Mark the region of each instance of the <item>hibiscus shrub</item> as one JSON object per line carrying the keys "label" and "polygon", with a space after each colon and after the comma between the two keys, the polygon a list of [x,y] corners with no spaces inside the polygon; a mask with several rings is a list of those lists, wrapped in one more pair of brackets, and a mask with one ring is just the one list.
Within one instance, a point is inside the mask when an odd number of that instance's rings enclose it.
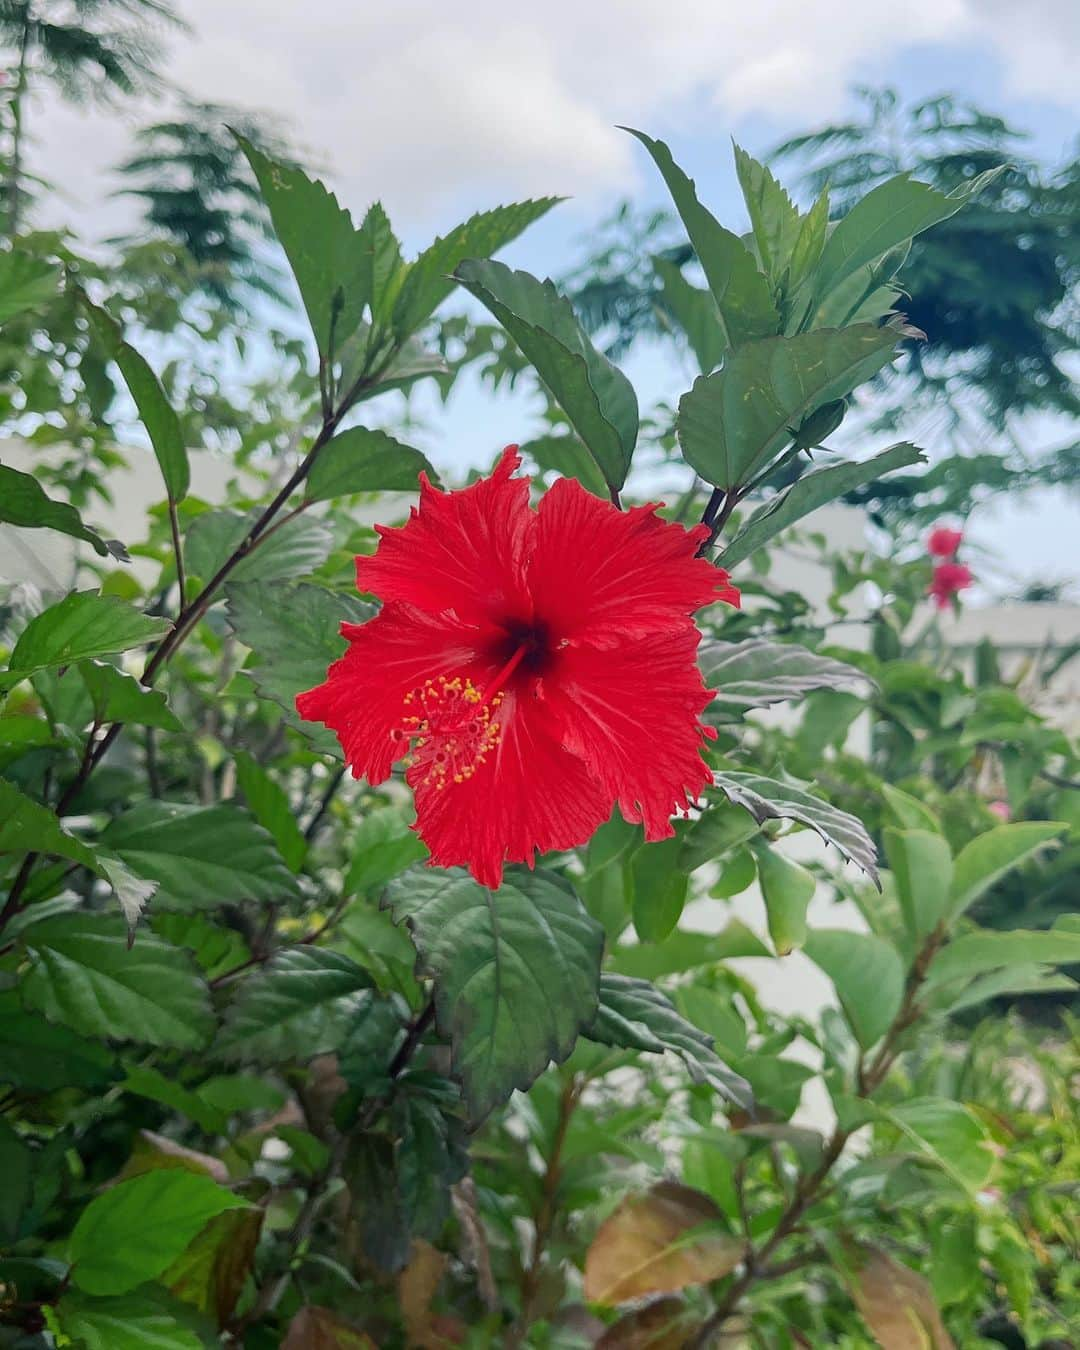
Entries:
{"label": "hibiscus shrub", "polygon": [[[802,597],[762,585],[766,544],[823,505],[923,456],[909,443],[795,474],[843,421],[853,395],[917,338],[894,308],[910,237],[961,210],[970,191],[949,196],[904,177],[884,183],[832,226],[826,196],[802,213],[762,165],[736,152],[752,232],[743,238],[718,224],[663,144],[640,134],[684,221],[703,285],[660,262],[667,303],[701,365],[665,450],[685,484],[674,505],[652,501],[649,444],[630,382],[592,343],[556,287],[489,258],[554,203],[529,202],[476,214],[407,264],[380,206],[357,226],[321,183],[244,145],[311,326],[311,352],[289,391],[304,452],[280,450],[261,497],[247,484],[223,510],[194,498],[182,416],[112,313],[125,309],[52,241],[2,255],[0,314],[42,352],[63,341],[66,403],[108,404],[78,391],[115,363],[156,455],[166,494],[145,541],[104,539],[52,482],[0,465],[0,521],[74,535],[95,583],[40,604],[22,591],[7,601],[0,778],[0,1344],[35,1347],[607,1346],[980,1346],[1000,1322],[1028,1344],[1066,1331],[1077,1306],[1066,1193],[1044,1192],[1032,1123],[983,1057],[976,1066],[997,1094],[983,1105],[946,1047],[958,1017],[992,996],[1073,988],[1057,966],[1080,959],[1080,921],[1056,912],[1053,930],[981,931],[971,915],[1004,887],[1059,866],[1077,791],[1053,761],[1074,752],[986,668],[977,688],[902,646],[915,606],[956,596],[959,537],[944,530],[931,547],[939,565],[835,558],[837,616],[862,580],[880,587],[870,652],[825,651]],[[492,313],[518,371],[532,367],[550,399],[550,436],[503,451],[488,474],[447,491],[421,453],[364,418],[369,401],[446,373],[433,315],[458,286]],[[815,1020],[766,1012],[735,959],[782,960],[799,948],[832,984],[836,1004]],[[808,923],[810,901],[828,893],[857,902],[867,931]],[[757,880],[764,903],[762,931],[716,915]],[[809,1079],[829,1100],[827,1130],[792,1122]],[[986,754],[998,754],[1012,822],[986,809]],[[869,756],[844,752],[846,729],[864,712],[876,723]],[[1077,1153],[1065,1097],[1054,1104],[1058,1156]],[[753,714],[802,703],[800,727]],[[280,446],[279,404],[264,443]]]}

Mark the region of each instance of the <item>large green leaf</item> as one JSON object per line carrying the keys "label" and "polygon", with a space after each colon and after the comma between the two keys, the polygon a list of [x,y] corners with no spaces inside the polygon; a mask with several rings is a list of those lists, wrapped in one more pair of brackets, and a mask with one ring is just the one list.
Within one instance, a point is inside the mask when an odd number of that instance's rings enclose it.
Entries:
{"label": "large green leaf", "polygon": [[900,1008],[904,989],[904,969],[899,955],[886,941],[871,934],[839,929],[819,929],[810,933],[804,945],[805,954],[831,979],[846,1016],[861,1046],[866,1049],[875,1044],[888,1029]]}
{"label": "large green leaf", "polygon": [[357,492],[378,491],[415,491],[421,471],[435,477],[430,464],[423,454],[384,432],[363,427],[353,427],[338,434],[321,451],[308,478],[306,494],[309,501],[327,500]]}
{"label": "large green leaf", "polygon": [[717,306],[727,345],[734,348],[753,339],[772,335],[778,331],[780,320],[765,276],[759,271],[752,255],[736,234],[724,228],[698,200],[694,182],[678,167],[665,144],[631,128],[625,128],[646,147],[664,179],[704,272]]}
{"label": "large green leaf", "polygon": [[207,1325],[204,1333],[195,1316],[160,1291],[148,1287],[122,1296],[93,1298],[74,1290],[65,1293],[50,1314],[50,1320],[59,1331],[81,1350],[204,1350],[210,1343],[209,1334],[213,1329]]}
{"label": "large green leaf", "polygon": [[657,1054],[671,1052],[682,1058],[694,1082],[707,1082],[730,1099],[749,1107],[752,1099],[748,1084],[724,1063],[715,1052],[713,1038],[684,1019],[667,997],[649,981],[605,971],[600,979],[598,1012],[583,1033],[588,1039],[612,1046]]}
{"label": "large green leaf", "polygon": [[372,301],[371,286],[373,270],[371,240],[367,249],[349,214],[325,186],[296,167],[273,162],[242,137],[237,138],[255,174],[275,232],[292,268],[320,354],[326,359],[332,350],[337,353],[359,326],[365,306]]}
{"label": "large green leaf", "polygon": [[686,901],[689,883],[689,874],[678,866],[682,842],[677,836],[637,848],[629,864],[629,870],[632,881],[632,911],[635,930],[642,942],[661,943],[677,925]]}
{"label": "large green leaf", "polygon": [[736,144],[734,150],[737,174],[750,219],[754,238],[764,271],[775,283],[784,275],[801,232],[802,218],[787,193],[767,168]]}
{"label": "large green leaf", "polygon": [[891,869],[906,927],[910,936],[917,940],[931,933],[946,915],[953,865],[950,847],[944,837],[935,832],[921,829],[899,830],[885,829],[884,836],[886,856]]}
{"label": "large green leaf", "polygon": [[928,985],[934,987],[962,978],[968,978],[998,969],[1036,965],[1062,965],[1080,963],[1080,933],[1061,926],[1047,931],[1010,930],[1006,931],[982,931],[963,935],[948,944],[932,962],[928,975]]}
{"label": "large green leaf", "polygon": [[20,635],[11,654],[8,671],[0,671],[0,692],[38,671],[67,665],[90,658],[118,653],[160,638],[171,626],[168,620],[149,617],[118,598],[93,591],[73,592],[32,619]]}
{"label": "large green leaf", "polygon": [[440,871],[418,868],[391,882],[384,902],[397,922],[407,922],[419,953],[419,969],[434,980],[438,1026],[451,1041],[454,1072],[462,1081],[471,1117],[478,1121],[517,1088],[527,1088],[553,1058],[558,1063],[570,1053],[580,1030],[594,1019],[604,935],[567,883],[550,872],[511,868],[497,892],[489,891],[459,869]]}
{"label": "large green leaf", "polygon": [[870,678],[855,667],[797,646],[754,637],[737,643],[711,642],[703,644],[699,650],[698,661],[705,683],[716,692],[710,710],[718,708],[726,713],[801,698],[813,690],[865,686]]}
{"label": "large green leaf", "polygon": [[[233,570],[230,576],[230,584],[288,579],[310,574],[326,560],[332,546],[332,535],[326,523],[313,515],[301,515],[287,521],[253,549]],[[188,530],[184,543],[184,557],[189,576],[198,577],[204,584],[210,581],[226,561],[242,544],[259,514],[257,510],[244,513],[227,509],[208,511],[197,517]]]}
{"label": "large green leaf", "polygon": [[459,265],[468,258],[489,258],[559,202],[561,198],[544,198],[499,207],[476,214],[452,230],[443,238],[437,238],[408,268],[393,309],[393,330],[400,339],[416,331],[455,288],[453,274]]}
{"label": "large green leaf", "polygon": [[235,757],[238,785],[256,821],[272,836],[284,861],[291,871],[299,872],[307,851],[307,842],[297,822],[294,809],[285,791],[252,756],[245,752],[239,752]]}
{"label": "large green leaf", "polygon": [[95,718],[102,725],[113,722],[148,726],[170,731],[183,731],[183,724],[169,708],[163,692],[146,687],[129,675],[109,664],[93,661],[80,663],[79,673],[90,694]]}
{"label": "large green leaf", "polygon": [[728,346],[726,335],[714,297],[710,291],[701,289],[687,281],[680,268],[668,259],[657,257],[652,262],[661,284],[663,309],[683,330],[696,358],[702,374],[708,374],[719,365]]}
{"label": "large green leaf", "polygon": [[825,329],[789,337],[772,337],[742,344],[729,354],[721,370],[699,378],[680,401],[676,429],[685,458],[705,480],[727,491],[744,487],[792,442],[801,423],[823,405],[842,400],[896,357],[897,330],[868,323],[841,329]]}
{"label": "large green leaf", "polygon": [[14,991],[0,993],[0,1083],[33,1092],[46,1093],[67,1088],[79,1088],[90,1091],[103,1089],[120,1075],[113,1055],[104,1045],[77,1035],[66,1027],[52,1025],[41,1017],[22,1008]]}
{"label": "large green leaf", "polygon": [[84,299],[84,305],[96,333],[110,358],[115,362],[123,377],[151,442],[170,502],[179,502],[187,495],[190,485],[190,469],[180,421],[164,392],[158,379],[144,357],[124,340],[121,327],[107,312],[91,304]]}
{"label": "large green leaf", "polygon": [[160,884],[159,902],[185,907],[203,908],[253,899],[265,904],[298,897],[297,882],[285,865],[270,834],[242,808],[230,802],[210,807],[147,799],[109,823],[100,840],[139,875],[155,880]]}
{"label": "large green leaf", "polygon": [[835,463],[803,475],[788,489],[775,495],[755,511],[746,524],[717,557],[717,562],[729,569],[743,561],[775,536],[819,508],[837,500],[849,491],[872,482],[897,469],[924,462],[926,457],[916,446],[906,442],[895,445],[864,461]]}
{"label": "large green leaf", "polygon": [[123,1294],[158,1275],[175,1260],[210,1219],[227,1210],[246,1206],[246,1202],[204,1175],[184,1169],[170,1168],[150,1171],[119,1183],[89,1202],[72,1231],[69,1253],[72,1265],[72,1281],[80,1290],[97,1295]]}
{"label": "large green leaf", "polygon": [[806,916],[808,907],[816,891],[816,879],[812,873],[777,850],[763,844],[754,849],[760,886],[765,904],[769,933],[778,955],[783,956],[804,944],[807,934]]}
{"label": "large green leaf", "polygon": [[28,1145],[13,1127],[0,1116],[0,1175],[5,1179],[0,1191],[0,1247],[5,1249],[14,1245],[20,1238],[24,1213],[32,1202],[33,1156]]}
{"label": "large green leaf", "polygon": [[89,847],[65,829],[53,811],[28,797],[12,783],[0,778],[0,854],[11,852],[35,852],[69,859],[97,871],[98,867],[96,855]]}
{"label": "large green leaf", "polygon": [[533,459],[542,473],[553,471],[565,477],[575,478],[589,491],[598,496],[604,496],[607,490],[603,476],[594,460],[580,440],[572,434],[539,437],[523,444],[519,447],[522,453]]}
{"label": "large green leaf", "polygon": [[52,263],[16,250],[7,250],[0,254],[0,325],[25,310],[43,307],[56,298],[59,279],[59,269]]}
{"label": "large green leaf", "polygon": [[560,294],[551,281],[542,282],[524,272],[515,272],[498,262],[467,260],[455,270],[455,278],[490,310],[531,362],[598,465],[609,487],[617,491],[626,479],[637,438],[639,419],[636,395],[627,377],[593,346],[576,317],[568,299]]}
{"label": "large green leaf", "polygon": [[957,854],[947,908],[950,919],[956,919],[1008,872],[1035,857],[1052,841],[1068,829],[1066,824],[1058,822],[1027,821],[1003,824],[974,838]]}
{"label": "large green leaf", "polygon": [[803,790],[798,786],[760,775],[738,772],[721,771],[714,774],[714,785],[734,804],[748,810],[759,824],[769,819],[792,819],[812,829],[827,843],[833,844],[843,855],[867,873],[876,884],[878,880],[876,852],[862,821]]}
{"label": "large green leaf", "polygon": [[45,528],[54,530],[89,543],[100,556],[126,556],[122,547],[115,541],[106,541],[96,532],[84,524],[77,510],[68,503],[50,498],[32,475],[0,464],[0,522],[23,528]]}
{"label": "large green leaf", "polygon": [[239,640],[254,651],[256,663],[249,673],[262,693],[293,713],[296,695],[325,681],[328,667],[344,654],[346,643],[339,633],[342,622],[360,623],[374,616],[374,609],[350,594],[333,592],[311,584],[290,584],[259,581],[227,586],[229,622]]}
{"label": "large green leaf", "polygon": [[374,894],[393,878],[427,856],[427,848],[412,828],[409,816],[394,806],[386,806],[370,812],[358,822],[351,840],[352,858],[344,883],[346,894]]}
{"label": "large green leaf", "polygon": [[64,915],[32,926],[24,936],[31,966],[19,987],[24,1004],[54,1022],[65,1024],[84,1035],[192,1050],[203,1047],[214,1025],[207,988],[190,954],[146,932],[130,947],[123,922],[94,914]]}
{"label": "large green leaf", "polygon": [[977,1117],[961,1103],[947,1099],[926,1097],[907,1100],[882,1112],[919,1150],[939,1165],[965,1189],[975,1192],[987,1183],[994,1166],[994,1157],[989,1147],[990,1139]]}
{"label": "large green leaf", "polygon": [[290,1059],[305,1059],[337,1049],[371,999],[372,980],[369,974],[344,954],[310,946],[301,946],[278,953],[263,968],[245,979],[234,1002],[230,1005],[222,1031],[215,1044],[215,1052],[229,1060],[271,1064]]}
{"label": "large green leaf", "polygon": [[770,951],[752,931],[738,920],[731,920],[719,934],[710,934],[676,929],[662,944],[641,944],[617,947],[612,954],[611,965],[618,973],[651,980],[742,957],[772,957]]}

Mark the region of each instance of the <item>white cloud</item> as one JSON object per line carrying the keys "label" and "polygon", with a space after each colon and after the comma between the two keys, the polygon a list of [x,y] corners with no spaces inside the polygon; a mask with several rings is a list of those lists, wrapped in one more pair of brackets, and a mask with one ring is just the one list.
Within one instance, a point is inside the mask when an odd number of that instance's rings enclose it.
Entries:
{"label": "white cloud", "polygon": [[[319,6],[284,0],[180,0],[198,37],[175,42],[168,75],[200,97],[271,109],[281,114],[355,209],[380,195],[397,221],[419,237],[460,211],[515,195],[569,193],[582,197],[585,210],[601,196],[633,187],[643,162],[614,123],[628,122],[655,130],[699,131],[703,107],[721,124],[762,111],[793,127],[820,121],[841,108],[850,80],[903,43],[979,44],[997,55],[1011,88],[1077,107],[1080,97],[1073,73],[1080,47],[1080,7],[1072,0],[946,0],[895,7],[855,0],[761,0],[753,7],[725,0],[548,0],[542,5],[507,5],[504,0],[400,0],[388,6],[365,0],[323,0]],[[97,206],[110,185],[104,172],[123,152],[127,129],[118,118],[48,107],[36,114],[45,172],[66,186],[75,202]],[[122,207],[114,205],[98,235],[112,227]]]}

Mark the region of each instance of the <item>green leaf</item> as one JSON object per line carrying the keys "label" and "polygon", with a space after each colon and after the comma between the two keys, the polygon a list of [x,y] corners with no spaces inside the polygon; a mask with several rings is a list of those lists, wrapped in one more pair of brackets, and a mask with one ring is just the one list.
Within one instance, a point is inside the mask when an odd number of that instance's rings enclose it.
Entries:
{"label": "green leaf", "polygon": [[981,1281],[980,1261],[975,1214],[962,1213],[937,1216],[931,1227],[929,1268],[934,1296],[941,1307],[964,1302],[975,1290]]}
{"label": "green leaf", "polygon": [[451,1211],[451,1187],[467,1173],[469,1160],[462,1123],[449,1118],[432,1102],[414,1095],[402,1095],[395,1100],[393,1114],[395,1133],[400,1141],[397,1162],[397,1183],[403,1210],[413,1237],[437,1239]]}
{"label": "green leaf", "polygon": [[701,289],[688,282],[679,267],[670,260],[655,256],[652,261],[654,269],[661,283],[663,308],[683,330],[697,361],[702,374],[708,374],[719,365],[729,344],[714,297],[710,291]]}
{"label": "green leaf", "polygon": [[83,304],[95,331],[110,359],[115,362],[123,377],[148,435],[161,472],[169,500],[175,504],[187,495],[190,485],[190,469],[180,421],[168,400],[157,377],[145,359],[123,339],[121,327],[107,312],[93,305],[83,297]]}
{"label": "green leaf", "polygon": [[251,953],[243,939],[236,931],[211,922],[200,914],[166,911],[153,914],[151,921],[152,930],[171,944],[189,950],[209,980],[246,963]]}
{"label": "green leaf", "polygon": [[193,1121],[206,1133],[212,1135],[225,1132],[226,1116],[206,1103],[199,1095],[149,1065],[130,1065],[122,1086],[124,1091],[164,1105]]}
{"label": "green leaf", "polygon": [[[54,530],[89,543],[100,556],[126,557],[124,550],[114,541],[106,541],[96,532],[85,525],[76,509],[68,503],[50,498],[32,475],[0,464],[0,522],[23,528],[45,528]],[[0,254],[0,259],[11,255]]]}
{"label": "green leaf", "polygon": [[393,232],[388,216],[380,202],[374,202],[368,210],[357,232],[357,245],[364,259],[363,287],[369,299],[373,323],[379,326],[388,320],[404,274],[399,242]]}
{"label": "green leaf", "polygon": [[631,128],[623,128],[638,139],[648,150],[665,181],[704,272],[718,309],[727,347],[737,347],[751,340],[776,334],[780,321],[765,276],[759,271],[751,253],[734,233],[724,228],[698,200],[694,182],[678,167],[665,144]]}
{"label": "green leaf", "polygon": [[872,1047],[889,1028],[900,1008],[904,989],[904,969],[899,955],[889,944],[879,937],[854,931],[835,929],[819,929],[810,933],[804,945],[805,953],[831,980],[849,1023],[863,1049]]}
{"label": "green leaf", "polygon": [[1010,930],[1006,931],[983,931],[962,935],[951,942],[934,958],[928,973],[928,986],[935,987],[963,977],[970,977],[1001,968],[1026,966],[1031,964],[1057,966],[1080,962],[1080,931],[1070,931],[1064,926],[1045,931]]}
{"label": "green leaf", "polygon": [[161,1280],[175,1297],[213,1318],[215,1327],[224,1328],[233,1314],[237,1302],[251,1273],[264,1213],[257,1207],[229,1210],[212,1218],[186,1249],[161,1276]]}
{"label": "green leaf", "polygon": [[33,1156],[29,1147],[7,1121],[0,1117],[0,1175],[5,1179],[0,1191],[0,1248],[10,1248],[20,1239],[24,1212],[32,1203],[33,1179]]}
{"label": "green leaf", "polygon": [[769,950],[753,932],[738,920],[731,920],[718,935],[676,930],[663,944],[617,947],[612,954],[611,964],[613,969],[621,974],[648,979],[655,979],[741,957],[771,957]]}
{"label": "green leaf", "polygon": [[827,843],[833,844],[843,856],[856,864],[878,885],[878,875],[874,846],[865,828],[857,818],[808,793],[798,786],[760,775],[722,771],[714,774],[714,784],[733,804],[746,808],[760,825],[767,819],[792,819],[812,829]]}
{"label": "green leaf", "polygon": [[764,270],[775,282],[783,275],[801,231],[802,218],[787,193],[767,168],[736,144],[734,150],[737,174],[750,219],[754,237]]}
{"label": "green leaf", "polygon": [[699,377],[680,401],[676,429],[685,458],[706,481],[727,490],[743,488],[791,443],[800,424],[821,406],[844,398],[895,358],[899,333],[891,328],[864,323],[844,329],[824,329],[791,337],[771,337],[743,344],[729,353],[721,370]]}
{"label": "green leaf", "polygon": [[342,622],[361,623],[373,616],[374,609],[350,594],[336,593],[311,584],[292,585],[260,581],[227,586],[228,620],[239,640],[254,651],[257,661],[249,673],[262,692],[295,715],[295,696],[324,682],[330,665],[344,654],[346,643],[339,633]]}
{"label": "green leaf", "polygon": [[299,827],[294,810],[284,790],[251,755],[242,751],[235,756],[238,785],[255,820],[272,836],[284,861],[291,871],[298,872],[302,866],[307,852],[307,841]]}
{"label": "green leaf", "polygon": [[953,866],[949,845],[941,834],[921,829],[905,830],[885,829],[884,837],[886,855],[894,880],[907,931],[913,939],[920,939],[931,933],[946,916]]}
{"label": "green leaf", "polygon": [[66,1292],[49,1316],[55,1327],[68,1340],[57,1344],[75,1343],[81,1350],[203,1350],[210,1343],[177,1304],[174,1308],[163,1294],[148,1289],[113,1298],[90,1298],[76,1291]]}
{"label": "green leaf", "polygon": [[[784,291],[792,298],[791,305],[792,315],[797,321],[805,310],[808,299],[803,299],[802,290],[805,283],[817,267],[827,237],[829,217],[829,196],[827,188],[817,198],[807,214],[802,217],[798,234],[792,249]],[[792,331],[789,326],[784,331]]]}
{"label": "green leaf", "polygon": [[[332,534],[326,523],[315,516],[301,515],[287,521],[238,564],[230,574],[230,585],[256,581],[283,580],[310,574],[325,562],[332,546]],[[224,509],[205,512],[197,517],[188,530],[184,543],[185,564],[189,575],[208,583],[232,554],[242,545],[259,514],[256,509],[245,513]]]}
{"label": "green leaf", "polygon": [[122,1294],[155,1277],[174,1261],[211,1218],[229,1209],[244,1207],[246,1202],[203,1175],[180,1169],[157,1169],[119,1183],[92,1200],[80,1216],[71,1235],[69,1251],[74,1284],[83,1291],[96,1295]]}
{"label": "green leaf", "polygon": [[214,1025],[207,989],[190,955],[145,932],[130,949],[124,924],[96,914],[66,915],[34,925],[24,937],[32,964],[19,988],[24,1004],[49,1019],[94,1037],[197,1050],[205,1044]]}
{"label": "green leaf", "polygon": [[715,1054],[713,1038],[684,1019],[666,996],[647,980],[604,971],[600,980],[599,1003],[596,1017],[582,1032],[588,1039],[611,1046],[658,1054],[670,1052],[682,1058],[694,1082],[707,1082],[726,1097],[748,1108],[753,1104],[748,1084]]}
{"label": "green leaf", "polygon": [[975,979],[958,994],[954,996],[948,991],[942,991],[941,1005],[954,1014],[992,998],[1013,997],[1018,995],[1052,993],[1074,993],[1080,988],[1075,980],[1055,972],[1048,966],[1022,964],[992,971]]}
{"label": "green leaf", "polygon": [[384,903],[397,922],[407,922],[419,954],[418,969],[434,979],[438,1028],[451,1040],[453,1071],[462,1082],[472,1120],[479,1120],[517,1088],[527,1088],[552,1059],[559,1063],[568,1056],[582,1027],[594,1018],[604,931],[589,917],[567,882],[549,872],[510,868],[498,892],[487,890],[458,868],[440,872],[418,868],[391,882]]}
{"label": "green leaf", "polygon": [[812,873],[777,850],[762,844],[754,848],[758,875],[766,909],[769,933],[779,956],[784,956],[805,943],[807,934],[806,917],[808,906],[816,891],[816,879]]}
{"label": "green leaf", "polygon": [[169,731],[183,731],[183,725],[169,708],[163,692],[147,688],[131,676],[111,665],[88,660],[80,665],[79,673],[91,696],[95,720],[102,724],[113,722],[142,725]]}
{"label": "green leaf", "polygon": [[8,250],[0,254],[0,324],[6,323],[13,317],[29,309],[39,309],[58,297],[59,270],[54,264],[16,250]]}
{"label": "green leaf", "polygon": [[345,892],[349,894],[373,894],[381,890],[385,884],[427,855],[427,848],[412,828],[410,820],[396,807],[383,807],[363,817],[358,824],[352,838],[352,860],[345,877]]}
{"label": "green leaf", "polygon": [[160,886],[159,901],[185,907],[203,908],[252,900],[270,904],[300,896],[295,879],[287,869],[269,833],[242,808],[232,803],[210,806],[145,800],[110,822],[100,839],[139,875],[156,880]]}
{"label": "green leaf", "polygon": [[678,865],[682,842],[677,836],[659,842],[647,844],[636,851],[630,865],[633,887],[633,918],[635,930],[642,942],[661,943],[677,925],[687,898],[689,876]]}
{"label": "green leaf", "polygon": [[639,418],[636,395],[628,379],[592,345],[575,315],[569,300],[560,295],[551,281],[541,282],[527,273],[513,271],[500,263],[468,260],[456,269],[455,278],[490,310],[530,361],[596,462],[609,486],[617,491],[625,481],[637,439]]}
{"label": "green leaf", "polygon": [[520,445],[521,452],[534,460],[542,473],[554,471],[564,477],[575,478],[589,491],[598,496],[605,496],[607,491],[603,476],[589,452],[577,437],[571,434],[544,436]]}
{"label": "green leaf", "polygon": [[779,702],[801,698],[815,689],[837,689],[845,687],[866,687],[869,677],[856,668],[797,645],[773,642],[766,639],[752,638],[737,643],[709,642],[699,647],[698,662],[706,685],[716,691],[711,708],[720,707],[724,712],[769,706]]}
{"label": "green leaf", "polygon": [[452,292],[456,284],[452,275],[467,258],[489,258],[559,202],[561,198],[546,198],[499,207],[478,213],[452,230],[445,238],[437,238],[409,267],[394,306],[393,329],[396,336],[403,338],[416,331]]}
{"label": "green leaf", "polygon": [[246,978],[228,1012],[214,1051],[228,1060],[267,1064],[294,1059],[306,1060],[337,1049],[371,998],[372,981],[370,975],[344,954],[310,946],[300,946],[279,952],[262,969]]}
{"label": "green leaf", "polygon": [[901,829],[924,830],[937,833],[941,832],[940,823],[932,811],[916,798],[886,783],[881,788],[891,814]]}
{"label": "green leaf", "polygon": [[777,494],[756,510],[747,523],[717,557],[717,562],[728,569],[743,561],[771,539],[812,512],[838,499],[848,492],[897,469],[924,462],[926,456],[911,443],[899,443],[865,461],[835,463],[804,475],[785,491]]}
{"label": "green leaf", "polygon": [[47,1093],[68,1088],[76,1088],[90,1091],[101,1090],[120,1075],[114,1057],[104,1045],[82,1038],[66,1028],[55,1026],[22,1008],[14,991],[0,993],[0,1083],[33,1092]]}
{"label": "green leaf", "polygon": [[881,1112],[882,1116],[898,1127],[920,1152],[928,1156],[969,1192],[974,1192],[986,1185],[994,1166],[994,1158],[988,1146],[990,1141],[983,1127],[975,1115],[959,1102],[946,1099],[926,1097],[909,1100]]}
{"label": "green leaf", "polygon": [[1037,856],[1044,847],[1068,829],[1068,825],[1060,822],[1027,821],[1004,824],[973,838],[957,855],[947,909],[949,919],[956,919],[1010,871]]}
{"label": "green leaf", "polygon": [[28,797],[10,782],[0,779],[0,855],[9,852],[36,852],[69,859],[97,871],[98,863],[95,853],[81,841],[64,829],[59,819],[53,811]]}
{"label": "green leaf", "polygon": [[240,135],[236,137],[255,174],[277,238],[288,258],[322,358],[338,351],[359,326],[366,305],[372,301],[373,250],[370,238],[365,245],[349,214],[325,186],[296,167],[273,162]]}
{"label": "green leaf", "polygon": [[170,621],[146,616],[120,599],[93,591],[73,592],[32,619],[20,635],[11,654],[8,671],[0,671],[0,693],[38,671],[67,665],[91,658],[118,653],[160,638],[171,626]]}
{"label": "green leaf", "polygon": [[420,472],[424,472],[437,482],[432,466],[423,454],[382,431],[359,427],[354,427],[338,433],[319,453],[307,482],[306,499],[313,502],[332,499],[358,492],[379,491],[416,491]]}

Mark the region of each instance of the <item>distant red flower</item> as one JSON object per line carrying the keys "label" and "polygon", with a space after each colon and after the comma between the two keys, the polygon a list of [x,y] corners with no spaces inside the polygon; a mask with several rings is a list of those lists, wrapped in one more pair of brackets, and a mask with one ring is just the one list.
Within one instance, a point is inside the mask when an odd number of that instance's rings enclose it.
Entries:
{"label": "distant red flower", "polygon": [[302,717],[327,724],[337,735],[353,774],[377,785],[389,776],[393,761],[404,758],[417,809],[417,827],[436,865],[466,865],[485,886],[498,887],[504,862],[534,863],[535,852],[570,848],[587,840],[618,804],[626,820],[644,823],[646,839],[670,837],[672,812],[686,807],[711,779],[700,746],[712,733],[698,718],[710,699],[695,661],[700,635],[691,617],[696,609],[719,600],[739,604],[726,573],[694,554],[708,530],[664,522],[651,505],[621,512],[569,479],[558,479],[533,512],[529,505],[529,480],[510,476],[521,460],[510,445],[491,476],[461,491],[441,492],[422,475],[420,502],[403,528],[378,527],[381,540],[374,556],[357,558],[358,587],[383,598],[381,613],[367,623],[341,625],[351,647],[330,669],[326,683],[296,698]]}
{"label": "distant red flower", "polygon": [[963,539],[963,531],[942,527],[937,527],[930,532],[927,542],[927,549],[932,556],[940,558],[950,558],[955,555]]}
{"label": "distant red flower", "polygon": [[973,584],[973,575],[966,565],[953,561],[946,561],[938,564],[934,569],[931,582],[927,593],[933,597],[939,609],[946,609],[955,595]]}

